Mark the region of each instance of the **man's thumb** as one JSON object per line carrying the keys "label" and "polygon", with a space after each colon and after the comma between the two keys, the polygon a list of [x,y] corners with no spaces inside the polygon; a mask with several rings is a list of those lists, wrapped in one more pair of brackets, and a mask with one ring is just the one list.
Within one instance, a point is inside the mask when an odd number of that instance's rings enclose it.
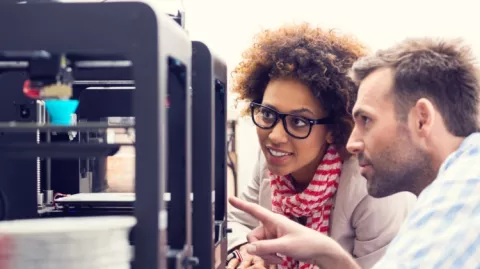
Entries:
{"label": "man's thumb", "polygon": [[274,254],[279,253],[283,253],[284,247],[287,245],[286,242],[283,242],[282,238],[275,238],[277,239],[265,240],[261,240],[253,242],[247,245],[246,248],[247,252],[251,255],[255,255],[257,256]]}

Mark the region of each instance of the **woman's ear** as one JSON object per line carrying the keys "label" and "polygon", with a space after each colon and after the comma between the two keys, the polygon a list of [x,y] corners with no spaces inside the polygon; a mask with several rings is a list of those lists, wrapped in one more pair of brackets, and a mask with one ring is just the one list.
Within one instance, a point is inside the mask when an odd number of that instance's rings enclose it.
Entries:
{"label": "woman's ear", "polygon": [[326,142],[329,144],[333,144],[334,140],[332,131],[328,131],[326,138]]}
{"label": "woman's ear", "polygon": [[348,150],[344,147],[337,146],[336,148],[338,153],[339,153],[341,160],[344,161],[348,160],[351,156],[352,158],[352,153],[351,155],[349,151],[348,153]]}

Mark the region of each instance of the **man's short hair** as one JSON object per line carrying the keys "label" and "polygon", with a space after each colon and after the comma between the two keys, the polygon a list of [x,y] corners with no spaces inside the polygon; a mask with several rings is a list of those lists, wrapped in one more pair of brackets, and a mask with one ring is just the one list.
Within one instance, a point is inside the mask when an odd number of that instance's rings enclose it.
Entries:
{"label": "man's short hair", "polygon": [[426,38],[408,39],[386,50],[380,50],[376,54],[359,59],[352,67],[352,76],[355,82],[359,83],[374,71],[380,68],[391,68],[395,71],[394,80],[394,86],[392,90],[394,94],[396,111],[400,120],[406,120],[409,111],[420,98],[426,98],[432,101],[442,116],[449,132],[456,136],[465,137],[478,130],[478,116],[479,86],[478,71],[475,66],[473,56],[469,47],[464,45],[460,39],[450,40],[441,40]]}

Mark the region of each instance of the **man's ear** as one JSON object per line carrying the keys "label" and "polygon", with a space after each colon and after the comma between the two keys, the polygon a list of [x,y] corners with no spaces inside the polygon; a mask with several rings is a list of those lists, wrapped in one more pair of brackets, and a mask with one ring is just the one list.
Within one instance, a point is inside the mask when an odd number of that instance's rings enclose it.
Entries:
{"label": "man's ear", "polygon": [[433,128],[433,123],[434,125],[436,115],[435,110],[433,103],[429,100],[425,98],[422,98],[417,101],[415,105],[412,109],[411,114],[413,120],[414,126],[414,130],[419,136],[423,137],[428,136],[431,132]]}

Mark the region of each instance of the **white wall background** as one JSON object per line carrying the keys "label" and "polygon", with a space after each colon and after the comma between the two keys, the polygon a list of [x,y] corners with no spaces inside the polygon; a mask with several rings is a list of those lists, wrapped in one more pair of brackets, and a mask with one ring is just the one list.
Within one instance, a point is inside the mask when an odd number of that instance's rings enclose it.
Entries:
{"label": "white wall background", "polygon": [[[426,36],[463,37],[475,48],[480,47],[479,24],[480,18],[475,19],[480,7],[480,1],[468,0],[406,0],[402,1],[382,0],[338,0],[332,1],[318,0],[314,1],[298,0],[245,0],[241,1],[225,0],[184,0],[183,4],[186,12],[186,22],[188,30],[192,39],[204,41],[222,57],[226,60],[230,71],[240,61],[242,51],[250,45],[253,35],[264,28],[276,27],[286,22],[301,22],[306,21],[324,27],[333,27],[348,33],[353,33],[373,50],[379,48],[385,47],[408,36]],[[239,122],[237,147],[239,160],[239,191],[243,189],[251,178],[253,165],[252,158],[258,150],[258,144],[253,125],[247,119]],[[177,0],[162,0],[169,4],[179,4]],[[230,102],[230,116],[234,117],[233,103]]]}

